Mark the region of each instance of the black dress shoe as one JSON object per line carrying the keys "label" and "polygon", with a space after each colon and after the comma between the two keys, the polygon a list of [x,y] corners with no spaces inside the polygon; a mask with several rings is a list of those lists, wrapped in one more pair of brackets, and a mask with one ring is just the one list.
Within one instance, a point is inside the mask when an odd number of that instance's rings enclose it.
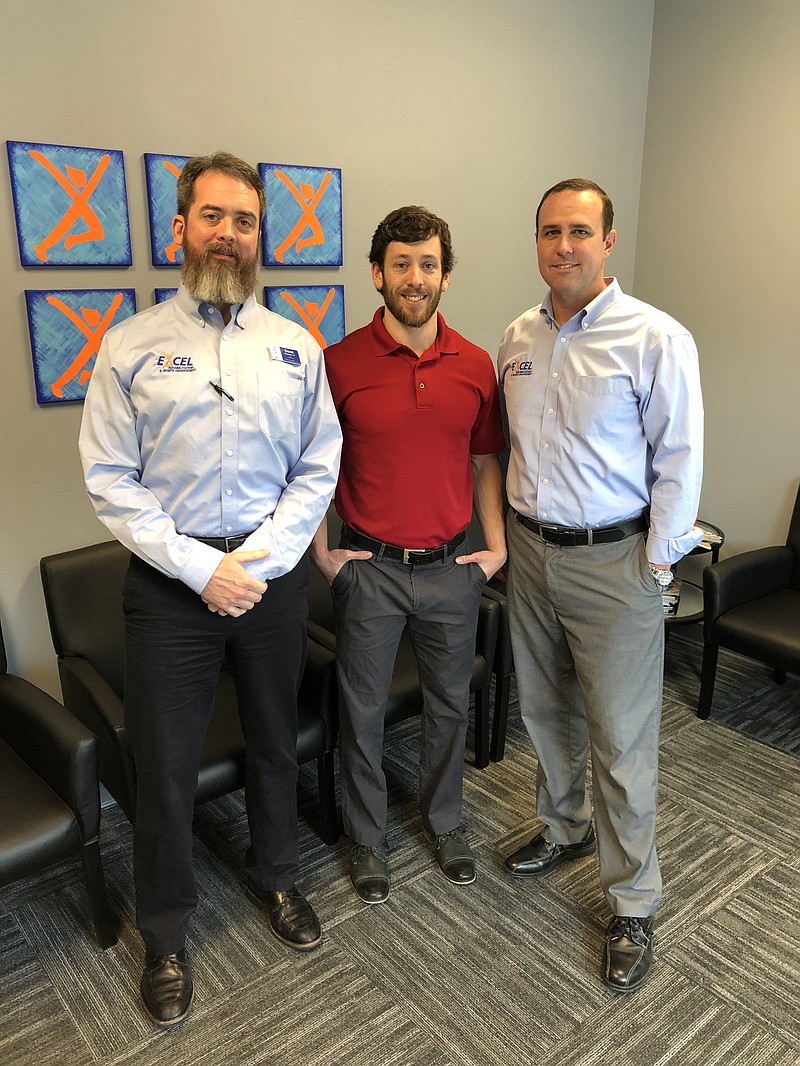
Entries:
{"label": "black dress shoe", "polygon": [[183,950],[173,954],[156,954],[147,952],[140,987],[142,998],[146,1012],[155,1025],[168,1030],[182,1023],[189,1014],[193,998],[193,983],[185,952]]}
{"label": "black dress shoe", "polygon": [[505,861],[505,866],[508,872],[517,877],[531,877],[543,874],[564,862],[578,859],[593,854],[596,850],[596,840],[592,824],[582,840],[573,844],[557,844],[546,841],[542,833],[536,834],[531,841],[510,855]]}
{"label": "black dress shoe", "polygon": [[603,982],[610,988],[617,992],[626,993],[634,991],[644,982],[652,966],[655,936],[653,930],[653,918],[615,916],[608,926],[605,944],[603,970]]}
{"label": "black dress shoe", "polygon": [[476,869],[474,856],[466,840],[465,831],[461,826],[445,834],[436,835],[434,843],[434,857],[439,867],[447,879],[452,883],[459,885],[465,885],[473,883],[476,879]]}
{"label": "black dress shoe", "polygon": [[390,885],[390,872],[388,860],[388,849],[385,844],[374,846],[353,843],[350,858],[350,877],[356,892],[366,904],[379,904],[388,900]]}
{"label": "black dress shoe", "polygon": [[307,951],[315,948],[321,943],[321,931],[319,922],[313,908],[295,886],[288,890],[267,890],[248,882],[248,890],[267,911],[270,929],[275,937],[288,946],[300,951]]}

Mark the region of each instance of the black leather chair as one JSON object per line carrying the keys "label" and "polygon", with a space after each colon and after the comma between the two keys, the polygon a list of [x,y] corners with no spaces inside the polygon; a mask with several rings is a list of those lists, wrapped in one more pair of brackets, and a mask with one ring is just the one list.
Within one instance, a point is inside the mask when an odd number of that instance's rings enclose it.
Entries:
{"label": "black leather chair", "polygon": [[493,762],[503,761],[507,729],[511,682],[514,672],[514,664],[510,633],[509,614],[505,582],[493,580],[485,586],[483,597],[497,601],[500,611],[497,644],[493,668],[495,687],[491,734],[490,757]]}
{"label": "black leather chair", "polygon": [[61,860],[80,855],[91,914],[101,946],[106,949],[117,942],[118,923],[108,901],[99,848],[100,808],[96,738],[54,699],[24,679],[8,673],[3,637],[0,629],[0,886],[40,872]]}
{"label": "black leather chair", "polygon": [[[479,616],[474,665],[470,688],[475,698],[475,766],[485,768],[489,762],[489,687],[500,621],[500,604],[482,597]],[[403,634],[399,645],[385,720],[387,727],[422,713],[422,695],[416,658],[408,634]],[[313,566],[309,594],[309,611],[308,632],[310,640],[335,653],[335,613],[328,581]]]}
{"label": "black leather chair", "polygon": [[785,546],[772,546],[749,551],[708,566],[703,573],[704,601],[704,645],[697,717],[708,720],[711,710],[719,648],[723,647],[774,667],[775,682],[785,683],[787,671],[800,674],[800,489],[798,489]]}
{"label": "black leather chair", "polygon": [[[122,585],[131,554],[114,540],[42,558],[40,568],[51,632],[56,653],[65,706],[98,737],[101,781],[132,822],[135,809],[136,771],[125,733],[122,701],[124,673],[124,625],[122,609]],[[298,762],[317,760],[322,825],[319,836],[330,844],[339,836],[335,794],[334,754],[337,726],[337,699],[333,653],[311,641],[299,696]],[[195,803],[201,803],[244,787],[244,747],[232,674],[222,670],[214,710],[203,750]]]}

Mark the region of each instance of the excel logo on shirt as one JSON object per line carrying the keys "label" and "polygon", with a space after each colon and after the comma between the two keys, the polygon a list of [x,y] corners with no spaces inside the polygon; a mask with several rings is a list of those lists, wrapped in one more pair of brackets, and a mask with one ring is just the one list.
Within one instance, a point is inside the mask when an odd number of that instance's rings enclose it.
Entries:
{"label": "excel logo on shirt", "polygon": [[530,376],[532,373],[533,362],[530,360],[525,360],[513,359],[509,366],[510,373],[512,377],[525,376]]}
{"label": "excel logo on shirt", "polygon": [[172,352],[163,352],[156,357],[155,364],[160,373],[171,373],[192,372],[197,369],[192,362],[191,356],[187,356],[177,355]]}

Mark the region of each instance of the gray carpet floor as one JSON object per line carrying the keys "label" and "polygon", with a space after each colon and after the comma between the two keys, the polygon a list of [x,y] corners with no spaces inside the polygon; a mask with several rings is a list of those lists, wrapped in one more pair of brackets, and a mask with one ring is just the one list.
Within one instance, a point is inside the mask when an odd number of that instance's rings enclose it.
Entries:
{"label": "gray carpet floor", "polygon": [[387,738],[393,889],[387,905],[364,907],[348,885],[346,841],[328,849],[315,834],[315,775],[309,766],[301,775],[302,886],[313,902],[325,927],[323,947],[306,957],[286,950],[271,935],[257,908],[243,892],[242,856],[248,836],[241,793],[207,805],[197,815],[196,865],[201,898],[188,946],[194,962],[196,1003],[188,1023],[170,1035],[154,1031],[138,1007],[137,990],[143,954],[133,921],[130,827],[114,806],[103,814],[103,858],[114,905],[124,917],[118,945],[102,953],[93,938],[79,868],[71,862],[0,891],[0,1059],[3,1066],[128,1066],[213,1066],[217,1064],[287,1066],[656,1066],[787,1066],[800,1064],[800,789],[800,679],[775,687],[768,669],[722,652],[712,721],[700,722],[693,716],[699,684],[699,646],[674,634],[668,643],[662,748],[659,850],[667,888],[659,915],[656,965],[646,985],[633,996],[616,997],[599,980],[599,963],[607,917],[592,858],[562,866],[538,883],[514,882],[503,873],[502,856],[530,837],[538,826],[531,809],[535,758],[513,702],[506,758],[483,772],[466,763],[464,816],[479,863],[478,881],[465,889],[450,885],[433,865],[414,797],[419,725],[407,722]]}

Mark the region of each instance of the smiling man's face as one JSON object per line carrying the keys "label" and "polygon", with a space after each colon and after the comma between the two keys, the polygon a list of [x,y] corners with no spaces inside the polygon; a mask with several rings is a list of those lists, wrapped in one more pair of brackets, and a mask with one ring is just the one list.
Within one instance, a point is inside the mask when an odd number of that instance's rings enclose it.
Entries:
{"label": "smiling man's face", "polygon": [[540,207],[537,240],[537,256],[540,273],[551,290],[554,310],[561,325],[588,304],[605,289],[604,273],[605,261],[613,247],[617,233],[612,229],[607,235],[603,235],[603,207],[599,195],[593,191],[564,190],[548,197]]}
{"label": "smiling man's face", "polygon": [[424,326],[436,312],[442,294],[449,286],[449,274],[442,274],[442,254],[440,237],[434,236],[426,240],[409,244],[393,241],[387,247],[382,268],[373,262],[372,273],[374,284],[383,297],[387,310],[397,322],[406,327],[417,328]]}

